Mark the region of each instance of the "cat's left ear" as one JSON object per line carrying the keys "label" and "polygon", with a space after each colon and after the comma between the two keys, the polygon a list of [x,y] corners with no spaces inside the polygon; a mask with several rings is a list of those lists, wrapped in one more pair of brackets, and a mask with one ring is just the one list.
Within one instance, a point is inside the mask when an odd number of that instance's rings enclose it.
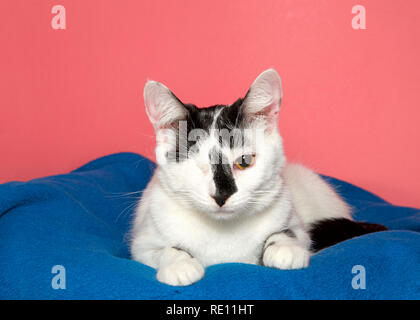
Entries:
{"label": "cat's left ear", "polygon": [[268,69],[260,74],[253,83],[248,91],[243,103],[243,111],[245,112],[246,116],[252,119],[264,120],[266,126],[270,131],[275,128],[277,128],[278,116],[283,95],[281,80],[276,70],[272,69]]}

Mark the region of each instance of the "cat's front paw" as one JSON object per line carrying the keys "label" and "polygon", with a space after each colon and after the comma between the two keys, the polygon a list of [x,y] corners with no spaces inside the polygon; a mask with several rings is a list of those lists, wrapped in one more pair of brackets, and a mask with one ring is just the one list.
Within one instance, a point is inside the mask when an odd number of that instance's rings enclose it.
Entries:
{"label": "cat's front paw", "polygon": [[264,266],[276,268],[281,269],[297,269],[304,268],[308,267],[310,258],[310,254],[308,250],[300,246],[296,245],[282,245],[274,244],[267,247],[264,252],[263,257],[263,262]]}
{"label": "cat's front paw", "polygon": [[183,260],[177,261],[170,264],[162,267],[158,270],[157,275],[157,280],[163,283],[174,286],[186,286],[196,282],[201,279],[204,275],[204,267],[194,258],[189,258]]}

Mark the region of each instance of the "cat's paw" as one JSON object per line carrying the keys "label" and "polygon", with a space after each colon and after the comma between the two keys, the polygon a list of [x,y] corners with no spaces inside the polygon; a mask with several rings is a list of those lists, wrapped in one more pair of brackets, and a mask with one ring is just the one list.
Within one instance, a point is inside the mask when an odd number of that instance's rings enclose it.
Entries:
{"label": "cat's paw", "polygon": [[157,275],[157,280],[163,283],[174,286],[186,286],[196,282],[201,279],[204,275],[204,267],[194,258],[188,258],[170,264],[162,267],[158,270]]}
{"label": "cat's paw", "polygon": [[264,266],[281,269],[299,269],[308,267],[310,258],[310,254],[308,250],[300,246],[296,245],[280,245],[274,244],[267,247],[264,252],[263,257],[263,262]]}

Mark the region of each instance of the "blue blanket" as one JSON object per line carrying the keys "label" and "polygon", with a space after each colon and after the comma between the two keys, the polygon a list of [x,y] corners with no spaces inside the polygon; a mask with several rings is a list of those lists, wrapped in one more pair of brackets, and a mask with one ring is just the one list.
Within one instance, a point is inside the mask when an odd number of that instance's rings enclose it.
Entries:
{"label": "blue blanket", "polygon": [[282,271],[254,265],[239,264],[223,264],[207,267],[204,279],[188,287],[170,287],[155,280],[155,270],[130,259],[126,236],[139,193],[134,192],[144,189],[154,169],[154,164],[141,156],[130,153],[120,153],[97,159],[68,174],[37,179],[27,182],[12,182],[0,185],[0,299],[404,299],[420,299],[420,211],[412,208],[394,206],[376,196],[353,185],[331,178],[325,177],[355,209],[355,219],[385,224],[390,230],[351,239],[319,252],[312,257],[310,267],[302,270]]}

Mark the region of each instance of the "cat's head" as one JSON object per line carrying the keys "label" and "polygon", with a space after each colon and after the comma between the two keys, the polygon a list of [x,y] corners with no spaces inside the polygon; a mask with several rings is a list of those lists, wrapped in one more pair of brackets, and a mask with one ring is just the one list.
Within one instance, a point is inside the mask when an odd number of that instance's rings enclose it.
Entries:
{"label": "cat's head", "polygon": [[149,80],[144,87],[144,99],[147,113],[156,133],[156,158],[158,165],[158,181],[171,197],[181,205],[203,213],[217,219],[228,219],[260,212],[270,205],[279,194],[281,186],[280,172],[285,162],[281,138],[277,129],[278,115],[282,98],[281,80],[275,69],[269,69],[260,74],[250,87],[245,97],[239,99],[231,105],[217,105],[206,108],[198,108],[194,105],[182,103],[164,84]]}

